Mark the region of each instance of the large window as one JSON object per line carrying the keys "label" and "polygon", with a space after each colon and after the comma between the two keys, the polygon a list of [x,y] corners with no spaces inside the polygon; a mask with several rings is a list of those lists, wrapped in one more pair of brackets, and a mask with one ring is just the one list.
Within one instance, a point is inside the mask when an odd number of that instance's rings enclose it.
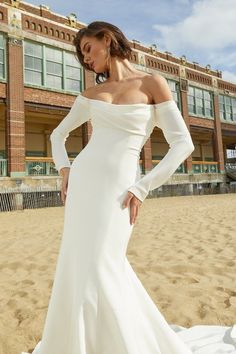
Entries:
{"label": "large window", "polygon": [[231,97],[224,95],[219,95],[219,100],[220,118],[221,120],[230,121],[236,122],[236,98]]}
{"label": "large window", "polygon": [[191,113],[193,114],[201,116],[209,117],[213,118],[214,117],[213,112],[213,96],[211,92],[206,90],[191,86],[189,86],[187,100],[188,98],[188,108],[190,115]]}
{"label": "large window", "polygon": [[63,60],[62,51],[58,49],[49,47],[45,47],[46,67],[46,86],[52,88],[58,88],[63,89]]}
{"label": "large window", "polygon": [[24,53],[25,63],[24,67],[25,77],[25,83],[28,84],[45,87],[58,90],[77,92],[81,92],[82,88],[82,67],[76,58],[75,53],[65,51],[61,49],[30,41],[25,40],[24,45]]}
{"label": "large window", "polygon": [[5,66],[6,60],[5,56],[6,52],[6,44],[5,37],[2,32],[1,34],[0,32],[0,79],[5,79]]}
{"label": "large window", "polygon": [[181,110],[180,102],[180,98],[179,83],[173,80],[167,79],[168,84],[171,90],[173,98],[175,101],[179,109]]}
{"label": "large window", "polygon": [[79,91],[83,90],[82,89],[81,84],[81,69],[78,65],[78,62],[74,54],[75,53],[65,52],[65,84],[66,90]]}
{"label": "large window", "polygon": [[24,77],[25,82],[30,84],[42,86],[43,84],[43,47],[44,46],[33,43],[25,41],[24,44],[24,69],[25,79]]}

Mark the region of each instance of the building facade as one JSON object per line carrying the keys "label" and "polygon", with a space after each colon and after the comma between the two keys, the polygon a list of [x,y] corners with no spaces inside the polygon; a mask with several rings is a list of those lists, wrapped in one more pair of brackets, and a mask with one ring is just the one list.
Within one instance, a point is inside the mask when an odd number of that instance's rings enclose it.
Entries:
{"label": "building facade", "polygon": [[[65,17],[53,12],[45,5],[35,6],[19,0],[0,0],[0,187],[29,186],[45,185],[49,187],[59,183],[60,178],[55,168],[51,155],[51,146],[49,137],[52,131],[67,114],[76,96],[85,89],[95,85],[95,74],[83,69],[77,59],[72,41],[77,31],[87,25],[77,20],[75,13]],[[236,84],[224,81],[220,71],[211,70],[210,65],[203,67],[194,62],[188,62],[184,56],[178,58],[168,52],[163,53],[157,50],[155,46],[146,47],[135,40],[129,42],[133,50],[131,62],[137,69],[148,73],[157,72],[164,76],[167,80],[177,104],[191,133],[195,149],[191,156],[181,164],[167,184],[188,184],[211,183],[225,184],[227,180],[227,168],[235,166],[236,130]],[[160,129],[155,127],[150,137],[142,149],[140,160],[140,167],[143,175],[153,168],[166,154],[169,147]],[[66,142],[66,148],[71,161],[89,141],[92,131],[91,121],[88,121],[73,131]],[[228,150],[232,153],[229,158]]]}

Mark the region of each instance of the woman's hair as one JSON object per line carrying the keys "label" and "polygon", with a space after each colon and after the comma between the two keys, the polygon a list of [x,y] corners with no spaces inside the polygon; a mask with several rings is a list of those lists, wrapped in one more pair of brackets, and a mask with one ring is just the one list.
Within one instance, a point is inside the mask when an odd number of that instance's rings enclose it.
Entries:
{"label": "woman's hair", "polygon": [[[121,58],[130,60],[132,51],[131,47],[128,40],[124,35],[120,29],[114,25],[106,22],[100,21],[94,21],[87,26],[79,30],[74,38],[73,43],[76,48],[76,54],[78,58],[81,65],[86,69],[90,71],[93,71],[88,64],[84,62],[84,57],[81,51],[80,44],[81,40],[83,36],[92,37],[96,37],[99,41],[103,38],[105,34],[109,35],[111,39],[110,50],[110,56],[116,56]],[[96,73],[96,84],[102,83],[102,82],[109,77],[109,70],[102,73]]]}

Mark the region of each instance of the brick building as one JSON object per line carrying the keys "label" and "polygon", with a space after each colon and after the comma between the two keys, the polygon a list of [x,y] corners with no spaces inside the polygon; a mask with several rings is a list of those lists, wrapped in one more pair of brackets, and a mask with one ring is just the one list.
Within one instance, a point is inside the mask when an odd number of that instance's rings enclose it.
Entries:
{"label": "brick building", "polygon": [[[53,12],[45,5],[35,6],[19,0],[0,0],[0,187],[13,187],[20,184],[32,186],[42,185],[49,186],[57,184],[60,178],[55,168],[51,157],[50,134],[68,112],[76,96],[86,88],[95,85],[95,74],[83,70],[76,58],[72,40],[78,30],[86,25],[77,20],[74,14],[63,16]],[[189,129],[195,146],[195,151],[177,170],[167,183],[172,184],[186,184],[192,186],[201,183],[216,183],[222,186],[227,180],[227,166],[234,166],[235,159],[228,159],[227,150],[232,150],[230,155],[234,156],[236,144],[236,84],[222,80],[221,71],[211,70],[210,65],[203,67],[194,62],[188,62],[185,57],[176,57],[168,52],[159,52],[154,45],[147,47],[134,40],[129,42],[133,50],[132,63],[137,69],[147,72],[159,72],[167,79],[175,99]],[[143,174],[153,168],[168,151],[168,145],[160,129],[155,127],[151,136],[146,143],[141,152],[140,166]],[[66,143],[66,148],[71,161],[88,142],[92,131],[92,124],[88,121],[71,133]]]}

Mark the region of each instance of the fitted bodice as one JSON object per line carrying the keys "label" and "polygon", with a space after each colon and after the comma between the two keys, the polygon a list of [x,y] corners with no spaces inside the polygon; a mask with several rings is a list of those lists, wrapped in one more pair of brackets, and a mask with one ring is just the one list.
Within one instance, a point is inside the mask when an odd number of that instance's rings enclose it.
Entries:
{"label": "fitted bodice", "polygon": [[101,100],[89,99],[81,95],[82,100],[86,99],[90,101],[90,111],[91,121],[92,125],[95,130],[100,128],[117,129],[121,130],[128,133],[143,136],[150,135],[155,125],[153,112],[155,108],[155,105],[141,104],[143,103],[138,104],[122,105],[109,103]]}
{"label": "fitted bodice", "polygon": [[[123,189],[128,185],[137,182],[128,189],[138,196],[140,200],[144,200],[149,190],[156,188],[166,180],[176,169],[183,160],[193,151],[194,147],[189,132],[182,116],[174,100],[170,100],[155,104],[147,104],[143,103],[131,104],[115,104],[100,100],[88,98],[82,95],[78,95],[69,113],[51,134],[50,138],[52,142],[52,152],[56,167],[59,171],[61,167],[71,167],[64,144],[71,131],[86,122],[90,120],[92,125],[92,134],[87,144],[73,161],[73,167],[84,164],[84,166],[93,166],[96,173],[105,169],[109,172],[109,180],[113,183],[119,182]],[[165,138],[170,148],[165,157],[152,171],[140,179],[139,162],[140,152],[145,143],[150,136],[155,126],[159,127],[163,132]],[[84,173],[88,175],[88,171],[84,168]]]}
{"label": "fitted bodice", "polygon": [[122,157],[123,154],[128,154],[130,153],[137,157],[138,157],[143,146],[153,130],[155,124],[153,111],[155,110],[153,105],[142,104],[126,105],[114,104],[99,100],[89,99],[81,95],[81,100],[89,100],[89,113],[93,131],[88,146],[89,147],[93,148],[94,143],[98,148],[99,145],[99,152],[103,155],[108,148],[112,156],[113,151],[116,157]]}

